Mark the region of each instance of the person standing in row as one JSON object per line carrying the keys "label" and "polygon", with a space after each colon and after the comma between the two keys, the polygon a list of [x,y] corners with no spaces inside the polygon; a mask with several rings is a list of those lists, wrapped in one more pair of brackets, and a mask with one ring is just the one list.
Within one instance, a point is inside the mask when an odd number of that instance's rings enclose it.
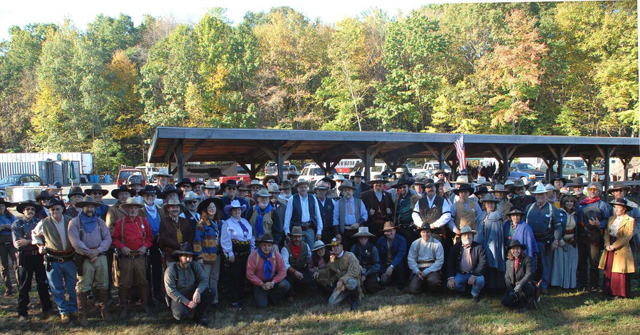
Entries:
{"label": "person standing in row", "polygon": [[18,219],[7,209],[10,207],[14,207],[16,204],[7,201],[3,198],[0,197],[0,270],[5,289],[4,296],[6,297],[13,294],[13,287],[11,277],[9,273],[9,260],[11,260],[12,265],[16,280],[18,277],[17,273],[16,254],[12,239],[12,233],[11,224]]}
{"label": "person standing in row", "polygon": [[170,256],[173,251],[179,249],[182,243],[192,243],[194,238],[194,233],[188,220],[179,216],[181,211],[181,204],[179,200],[172,198],[167,201],[163,205],[165,210],[169,215],[163,219],[160,224],[159,235],[159,244],[165,255],[165,264],[168,269],[174,262],[173,258]]}
{"label": "person standing in row", "polygon": [[605,251],[600,259],[599,268],[604,270],[603,293],[614,297],[631,298],[631,277],[635,272],[635,266],[633,254],[629,243],[633,235],[635,226],[635,220],[627,214],[634,209],[628,205],[626,200],[615,200],[610,203],[613,207],[615,215],[610,217],[604,236]]}
{"label": "person standing in row", "polygon": [[238,311],[241,311],[243,307],[244,289],[246,278],[246,265],[249,254],[255,250],[255,238],[252,231],[252,228],[248,221],[241,216],[246,210],[246,205],[242,205],[237,199],[224,207],[224,211],[230,218],[224,221],[223,220],[221,244],[227,261],[231,279],[231,286],[230,288],[233,307]]}
{"label": "person standing in row", "polygon": [[207,198],[198,205],[198,212],[201,218],[200,221],[196,227],[193,248],[195,254],[201,258],[197,261],[202,265],[205,274],[208,278],[208,286],[214,294],[214,299],[212,303],[218,305],[218,284],[222,259],[221,254],[221,234],[222,224],[221,220],[223,208],[222,199],[215,198]]}

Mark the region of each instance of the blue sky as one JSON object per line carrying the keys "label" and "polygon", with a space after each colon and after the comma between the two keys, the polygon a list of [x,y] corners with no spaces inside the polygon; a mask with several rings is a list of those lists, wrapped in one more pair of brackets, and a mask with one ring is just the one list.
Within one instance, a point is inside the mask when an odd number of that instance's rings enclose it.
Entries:
{"label": "blue sky", "polygon": [[319,1],[251,0],[222,1],[214,0],[184,0],[180,1],[172,0],[162,0],[150,1],[130,0],[126,1],[120,0],[87,1],[71,0],[46,1],[42,0],[5,0],[0,6],[0,40],[9,39],[8,29],[14,25],[23,26],[29,23],[52,23],[61,24],[65,18],[70,18],[76,27],[85,30],[88,23],[93,21],[95,17],[99,14],[115,17],[122,13],[130,16],[136,25],[141,22],[144,14],[149,14],[155,17],[172,15],[180,22],[197,22],[208,9],[215,7],[227,8],[227,16],[235,23],[240,22],[247,11],[259,12],[268,10],[273,7],[284,6],[289,6],[301,12],[311,19],[319,18],[325,23],[335,23],[346,17],[353,17],[369,9],[376,7],[387,11],[390,16],[394,16],[400,11],[406,15],[412,10],[429,3],[456,2],[466,2],[462,0],[448,0],[444,1],[424,0],[382,0],[352,1],[323,0]]}

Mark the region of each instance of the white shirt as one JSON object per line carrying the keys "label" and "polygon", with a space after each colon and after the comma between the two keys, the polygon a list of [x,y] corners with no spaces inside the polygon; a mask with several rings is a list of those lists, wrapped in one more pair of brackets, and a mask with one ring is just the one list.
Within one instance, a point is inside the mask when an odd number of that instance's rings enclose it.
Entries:
{"label": "white shirt", "polygon": [[[431,226],[434,228],[439,228],[447,224],[452,218],[450,206],[446,198],[442,206],[442,214]],[[419,201],[417,201],[414,207],[412,215],[413,222],[416,227],[421,227],[423,223],[422,218],[420,214]],[[434,203],[436,196],[435,194],[431,200],[427,195],[426,197],[429,209],[435,207]]]}
{"label": "white shirt", "polygon": [[609,230],[610,230],[609,234],[613,237],[616,237],[618,232],[619,226],[624,218],[624,216],[619,216],[615,218]]}
{"label": "white shirt", "polygon": [[[229,257],[234,256],[232,248],[232,240],[243,241],[250,241],[251,251],[254,251],[255,247],[255,239],[252,232],[252,225],[245,219],[241,217],[239,221],[234,218],[235,217],[231,217],[227,220],[223,221],[221,236],[221,242],[222,248],[225,254]],[[245,233],[241,226],[242,225],[246,228],[247,232]]]}
{"label": "white shirt", "polygon": [[[290,224],[293,212],[293,207],[294,197],[296,196],[300,198],[301,208],[301,222],[307,222],[311,221],[310,219],[309,208],[308,208],[310,199],[315,199],[315,196],[308,194],[304,198],[298,194],[290,198],[288,202],[286,208],[284,222],[284,231],[287,236],[290,232]],[[323,228],[323,224],[319,205],[318,201],[314,201],[315,205],[316,221],[317,230],[316,234],[319,235],[321,234]]]}
{"label": "white shirt", "polygon": [[[439,241],[432,237],[426,242],[421,238],[415,240],[411,245],[407,258],[408,265],[413,273],[417,273],[419,269],[418,263],[427,262],[432,262],[434,263],[422,271],[426,275],[432,272],[436,272],[440,270],[444,262],[444,250],[442,245]],[[435,250],[435,256],[434,253],[434,248]]]}
{"label": "white shirt", "polygon": [[[44,245],[45,244],[43,232],[44,232],[43,225],[43,220],[41,220],[32,231],[32,244],[35,245],[40,244]],[[67,250],[67,232],[64,225],[64,216],[61,221],[57,221],[54,217],[51,217],[55,224],[54,225],[58,232],[61,239],[62,247],[63,245],[63,250]]]}

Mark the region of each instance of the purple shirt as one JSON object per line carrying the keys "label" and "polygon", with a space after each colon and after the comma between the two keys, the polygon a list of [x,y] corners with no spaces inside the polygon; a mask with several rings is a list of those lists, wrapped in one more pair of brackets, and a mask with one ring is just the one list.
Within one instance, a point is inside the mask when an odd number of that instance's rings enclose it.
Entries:
{"label": "purple shirt", "polygon": [[80,227],[81,223],[79,217],[75,217],[70,222],[68,228],[68,237],[71,244],[76,251],[81,254],[87,256],[90,254],[90,249],[98,249],[100,253],[105,252],[109,249],[112,243],[111,235],[109,229],[103,220],[97,217],[97,225],[99,229],[94,229],[92,233],[83,232],[83,238],[80,240]]}

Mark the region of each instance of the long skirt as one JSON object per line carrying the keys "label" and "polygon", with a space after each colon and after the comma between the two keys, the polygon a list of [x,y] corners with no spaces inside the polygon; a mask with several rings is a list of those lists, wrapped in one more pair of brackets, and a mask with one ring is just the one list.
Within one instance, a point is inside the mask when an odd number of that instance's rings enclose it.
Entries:
{"label": "long skirt", "polygon": [[607,295],[616,296],[627,298],[631,297],[631,274],[617,273],[611,271],[612,269],[614,257],[614,253],[610,251],[605,251],[606,259],[606,265],[604,270],[603,293]]}
{"label": "long skirt", "polygon": [[496,268],[487,267],[485,271],[485,284],[484,289],[497,289],[504,290],[506,286],[505,285],[505,272],[498,271]]}
{"label": "long skirt", "polygon": [[553,264],[551,276],[551,286],[561,287],[564,289],[571,289],[576,288],[577,282],[578,252],[578,248],[568,243],[563,247],[559,247],[555,250],[553,258]]}

